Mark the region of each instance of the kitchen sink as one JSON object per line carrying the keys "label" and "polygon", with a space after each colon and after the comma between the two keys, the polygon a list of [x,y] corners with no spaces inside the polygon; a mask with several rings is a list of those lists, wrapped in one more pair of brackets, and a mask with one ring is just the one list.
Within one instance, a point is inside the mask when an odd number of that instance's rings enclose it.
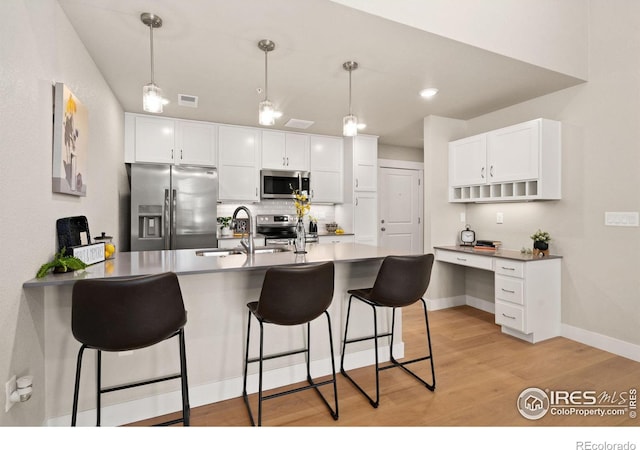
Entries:
{"label": "kitchen sink", "polygon": [[[238,255],[247,254],[243,248],[234,248],[230,249],[219,248],[215,249],[200,250],[196,251],[196,256],[215,256],[222,257],[232,255]],[[255,254],[262,254],[286,252],[290,252],[292,250],[283,246],[257,246],[253,249]]]}

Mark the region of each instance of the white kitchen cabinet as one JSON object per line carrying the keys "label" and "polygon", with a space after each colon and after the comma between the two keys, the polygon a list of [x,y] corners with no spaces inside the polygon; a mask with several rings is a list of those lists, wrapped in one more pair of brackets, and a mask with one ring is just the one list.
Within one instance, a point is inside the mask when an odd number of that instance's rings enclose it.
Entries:
{"label": "white kitchen cabinet", "polygon": [[310,138],[310,161],[311,183],[311,201],[315,203],[343,203],[343,188],[344,184],[343,167],[343,138],[324,136],[312,136]]}
{"label": "white kitchen cabinet", "polygon": [[219,182],[219,201],[259,202],[260,141],[260,130],[252,128],[227,125],[219,125],[218,133],[219,164],[218,168]]}
{"label": "white kitchen cabinet", "polygon": [[527,341],[534,343],[560,335],[561,311],[561,258],[534,258],[527,256],[520,257],[518,251],[501,250],[502,256],[508,254],[513,257],[500,257],[499,255],[475,253],[471,249],[458,247],[435,247],[435,260],[494,272],[495,323],[501,326],[502,332]]}
{"label": "white kitchen cabinet", "polygon": [[230,249],[234,248],[242,246],[240,245],[241,238],[224,238],[222,239],[218,239],[218,248]]}
{"label": "white kitchen cabinet", "polygon": [[125,114],[125,162],[144,163],[183,164],[205,166],[217,166],[217,125],[212,123],[176,119],[132,114]]}
{"label": "white kitchen cabinet", "polygon": [[500,258],[495,258],[495,323],[501,326],[503,332],[533,343],[560,335],[561,312],[560,307],[560,259],[539,260],[534,262],[521,262]]}
{"label": "white kitchen cabinet", "polygon": [[354,191],[377,191],[377,157],[378,153],[377,148],[377,142],[378,138],[375,136],[367,136],[359,135],[353,138],[354,187]]}
{"label": "white kitchen cabinet", "polygon": [[354,243],[354,235],[319,235],[318,238],[320,244],[333,243],[333,244],[346,243]]}
{"label": "white kitchen cabinet", "polygon": [[537,119],[451,142],[449,146],[449,201],[454,202],[471,202],[553,200],[561,198],[561,122],[545,119]]}
{"label": "white kitchen cabinet", "polygon": [[463,186],[477,184],[482,184],[486,182],[486,134],[482,134],[458,140],[449,144],[449,182],[450,186]]}
{"label": "white kitchen cabinet", "polygon": [[377,209],[377,193],[373,192],[356,192],[354,198],[354,226],[355,242],[370,245],[377,245],[378,226]]}
{"label": "white kitchen cabinet", "polygon": [[309,171],[309,136],[304,134],[262,130],[262,168],[277,170],[286,170]]}
{"label": "white kitchen cabinet", "polygon": [[377,171],[377,136],[359,135],[355,137],[344,138],[344,177],[345,183],[344,202],[340,205],[336,205],[335,212],[335,218],[342,228],[355,234],[355,242],[373,245],[377,245],[378,237]]}

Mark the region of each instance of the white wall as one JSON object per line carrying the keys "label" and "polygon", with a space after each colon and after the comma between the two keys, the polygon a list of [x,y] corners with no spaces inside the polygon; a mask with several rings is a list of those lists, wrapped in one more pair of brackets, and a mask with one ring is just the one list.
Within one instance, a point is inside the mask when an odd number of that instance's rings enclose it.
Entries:
{"label": "white wall", "polygon": [[[640,346],[640,330],[638,326],[640,282],[637,260],[640,249],[640,228],[604,227],[604,211],[640,211],[640,189],[638,181],[640,166],[640,31],[640,3],[632,0],[591,0],[589,30],[589,82],[470,120],[466,125],[465,136],[540,117],[562,121],[562,201],[492,204],[470,204],[466,209],[467,220],[480,238],[501,239],[506,248],[520,249],[523,245],[531,247],[529,236],[539,228],[546,230],[552,235],[551,252],[562,255],[562,322],[567,325]],[[431,227],[453,222],[447,211],[444,218],[432,214]],[[504,225],[496,224],[496,212],[504,212]],[[425,162],[428,150],[425,142]]]}
{"label": "white wall", "polygon": [[[127,199],[128,189],[123,161],[123,111],[55,0],[3,0],[0,4],[0,117],[0,149],[2,156],[0,167],[0,242],[3,256],[0,260],[0,385],[12,376],[34,375],[34,394],[29,402],[16,405],[7,413],[0,407],[0,426],[42,424],[45,416],[44,388],[45,384],[43,353],[47,343],[44,337],[42,293],[39,288],[25,294],[21,283],[32,278],[41,264],[51,259],[57,245],[55,223],[57,218],[78,215],[87,215],[92,236],[104,231],[118,239],[124,226],[119,217],[119,204]],[[86,178],[88,186],[87,196],[83,198],[51,193],[52,159],[52,82],[65,82],[89,110],[89,159]]]}
{"label": "white wall", "polygon": [[378,159],[397,160],[419,162],[423,162],[424,158],[423,151],[421,148],[395,146],[380,144],[378,146]]}
{"label": "white wall", "polygon": [[588,2],[581,0],[492,0],[488,1],[466,0],[331,0],[338,3],[471,45],[582,79],[586,79],[588,66],[587,47]]}

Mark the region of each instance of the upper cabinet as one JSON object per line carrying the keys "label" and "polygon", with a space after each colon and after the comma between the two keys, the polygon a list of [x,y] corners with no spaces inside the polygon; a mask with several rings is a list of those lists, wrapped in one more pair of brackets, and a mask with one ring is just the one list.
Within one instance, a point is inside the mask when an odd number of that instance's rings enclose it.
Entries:
{"label": "upper cabinet", "polygon": [[219,201],[238,201],[259,202],[260,142],[260,130],[248,127],[220,125],[218,129],[219,167]]}
{"label": "upper cabinet", "polygon": [[377,191],[377,164],[378,140],[377,136],[373,136],[357,135],[353,140],[353,169],[354,185],[353,187],[355,191],[367,191],[372,192]]}
{"label": "upper cabinet", "polygon": [[531,200],[552,200],[561,198],[561,122],[545,119],[538,119],[454,141],[449,143],[449,201],[456,202],[526,201]]}
{"label": "upper cabinet", "polygon": [[217,166],[217,125],[210,123],[141,115],[126,113],[125,118],[125,162],[138,163],[151,163],[184,164],[206,166]]}
{"label": "upper cabinet", "polygon": [[327,136],[312,136],[310,138],[310,160],[311,182],[311,201],[315,203],[343,203],[343,138]]}
{"label": "upper cabinet", "polygon": [[272,131],[262,130],[262,167],[266,169],[283,170],[290,170],[309,171],[309,135],[276,131]]}

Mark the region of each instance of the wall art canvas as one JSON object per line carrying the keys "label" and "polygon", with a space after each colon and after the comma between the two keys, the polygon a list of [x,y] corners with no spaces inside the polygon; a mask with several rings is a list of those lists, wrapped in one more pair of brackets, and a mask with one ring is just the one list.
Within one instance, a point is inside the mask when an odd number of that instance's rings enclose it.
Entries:
{"label": "wall art canvas", "polygon": [[88,127],[88,111],[70,89],[64,83],[56,83],[54,90],[54,126],[53,147],[52,192],[81,196],[86,196],[87,188]]}

